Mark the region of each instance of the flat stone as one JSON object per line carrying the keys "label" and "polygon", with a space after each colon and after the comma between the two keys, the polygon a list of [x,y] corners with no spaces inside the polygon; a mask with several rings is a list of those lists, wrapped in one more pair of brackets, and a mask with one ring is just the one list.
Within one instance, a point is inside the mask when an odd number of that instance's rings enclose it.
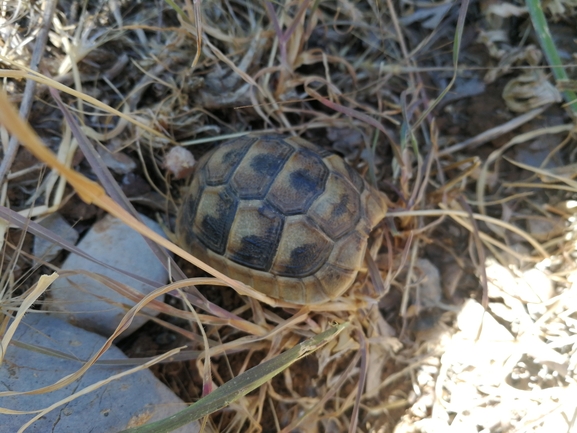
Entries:
{"label": "flat stone", "polygon": [[[30,433],[115,432],[131,427],[135,427],[168,417],[184,409],[187,405],[147,370],[143,370],[116,379],[88,393],[56,407],[31,425],[26,431]],[[104,344],[105,338],[73,326],[59,319],[42,314],[29,313],[18,327],[13,340],[26,344],[59,351],[79,360],[65,359],[10,344],[6,352],[4,361],[0,367],[0,390],[16,392],[29,391],[52,385],[59,380],[77,371],[82,365],[82,360],[87,360]],[[95,364],[78,380],[60,389],[37,395],[18,395],[0,396],[0,407],[16,411],[39,411],[80,392],[96,383],[134,367],[135,366],[101,365]],[[15,432],[36,414],[0,414],[0,432]],[[119,349],[113,346],[100,359],[128,359]],[[195,433],[200,431],[198,423],[192,423],[175,431],[180,433],[191,432]]]}
{"label": "flat stone", "polygon": [[[147,294],[166,283],[168,278],[167,271],[150,249],[141,235],[114,217],[107,215],[90,229],[78,245],[80,249],[100,261],[157,283],[152,286],[125,274],[107,268],[74,254],[69,255],[62,267],[62,271],[86,271],[103,275],[122,284],[129,286],[143,294]],[[72,324],[108,337],[112,334],[126,312],[134,303],[99,281],[84,274],[57,278],[48,292],[50,297],[44,309],[67,320]],[[144,316],[136,316],[130,326],[121,336],[127,336],[145,323],[148,319]],[[141,215],[143,222],[158,234],[163,235],[160,226],[153,221]],[[153,309],[143,309],[146,314],[158,315]],[[127,305],[122,309],[118,304]],[[156,299],[162,301],[163,296]]]}
{"label": "flat stone", "polygon": [[[73,244],[77,242],[79,235],[77,231],[58,213],[55,212],[37,222],[46,229],[58,235],[69,242]],[[38,236],[34,237],[33,251],[35,256],[44,261],[49,262],[53,260],[62,250],[62,247]]]}

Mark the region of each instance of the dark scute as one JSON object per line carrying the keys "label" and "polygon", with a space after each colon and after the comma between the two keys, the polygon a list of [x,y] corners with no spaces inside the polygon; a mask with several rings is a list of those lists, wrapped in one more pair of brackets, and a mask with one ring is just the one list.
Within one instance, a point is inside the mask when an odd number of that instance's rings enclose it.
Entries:
{"label": "dark scute", "polygon": [[224,190],[219,195],[220,200],[218,204],[217,212],[217,216],[209,215],[205,215],[201,223],[201,233],[197,236],[205,246],[218,254],[223,255],[225,251],[226,245],[231,227],[234,219],[238,203],[235,197],[226,190]]}
{"label": "dark scute", "polygon": [[344,194],[340,196],[340,198],[339,202],[333,209],[333,213],[334,217],[339,217],[349,213],[348,205],[350,200],[350,198],[348,194]]}
{"label": "dark scute", "polygon": [[239,264],[255,269],[265,271],[269,271],[277,251],[285,219],[268,205],[262,205],[258,211],[262,223],[261,227],[266,226],[264,234],[259,235],[255,234],[246,236],[242,238],[239,251],[234,252],[231,256],[231,260]]}
{"label": "dark scute", "polygon": [[202,230],[203,234],[200,238],[206,246],[218,254],[224,254],[224,244],[223,239],[226,239],[223,234],[226,229],[226,220],[209,215],[206,215],[202,221]]}
{"label": "dark scute", "polygon": [[202,191],[202,188],[201,191],[197,191],[190,193],[186,196],[182,205],[181,210],[182,214],[180,218],[179,223],[183,231],[187,232],[193,229],[194,219],[195,221],[198,205],[198,199]]}
{"label": "dark scute", "polygon": [[268,271],[274,255],[273,251],[276,249],[274,240],[267,236],[248,235],[242,239],[240,251],[236,252],[232,258],[236,262],[240,264],[257,270]]}
{"label": "dark scute", "polygon": [[252,140],[240,140],[237,142],[232,142],[226,143],[210,152],[205,155],[206,160],[201,162],[201,173],[204,177],[204,181],[207,185],[214,186],[226,184],[234,172],[241,163],[245,155],[248,151],[254,139]]}
{"label": "dark scute", "polygon": [[321,184],[320,180],[314,178],[309,172],[303,169],[300,169],[295,171],[290,174],[290,179],[291,187],[299,192],[303,195],[308,195],[312,193],[315,189],[320,188]]}
{"label": "dark scute", "polygon": [[312,204],[325,190],[327,179],[329,175],[329,169],[323,160],[316,153],[304,148],[300,148],[296,153],[291,156],[283,167],[279,175],[273,184],[266,197],[266,201],[270,203],[287,216],[306,213]]}
{"label": "dark scute", "polygon": [[282,158],[272,154],[259,154],[252,159],[250,163],[251,168],[256,172],[261,173],[265,177],[272,177],[281,169],[284,162],[286,158]]}
{"label": "dark scute", "polygon": [[239,165],[231,179],[231,186],[237,193],[239,198],[245,200],[262,200],[268,193],[278,174],[283,168],[287,160],[294,151],[289,145],[278,142],[267,142],[261,140],[254,145],[245,156],[241,165]]}
{"label": "dark scute", "polygon": [[290,262],[286,267],[282,275],[292,277],[304,277],[312,274],[318,270],[324,261],[319,259],[319,255],[321,251],[315,243],[310,243],[308,244],[304,244],[295,248],[291,252]]}
{"label": "dark scute", "polygon": [[223,155],[222,160],[223,163],[233,165],[241,159],[244,155],[246,149],[242,147],[238,148],[238,147],[230,150]]}

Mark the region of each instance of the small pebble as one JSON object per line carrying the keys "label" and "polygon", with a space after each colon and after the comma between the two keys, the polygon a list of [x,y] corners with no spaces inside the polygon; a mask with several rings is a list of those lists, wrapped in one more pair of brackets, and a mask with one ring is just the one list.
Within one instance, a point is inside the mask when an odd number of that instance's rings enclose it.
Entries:
{"label": "small pebble", "polygon": [[195,159],[192,153],[184,147],[178,146],[170,149],[170,150],[165,157],[164,162],[164,167],[171,173],[172,173],[175,179],[181,179],[186,177],[192,173],[195,163]]}

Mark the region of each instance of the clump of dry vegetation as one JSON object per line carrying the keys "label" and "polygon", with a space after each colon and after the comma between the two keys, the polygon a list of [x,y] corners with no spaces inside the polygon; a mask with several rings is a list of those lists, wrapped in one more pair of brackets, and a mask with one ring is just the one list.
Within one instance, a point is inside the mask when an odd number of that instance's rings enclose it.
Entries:
{"label": "clump of dry vegetation", "polygon": [[[33,140],[1,128],[0,201],[2,308],[5,328],[14,311],[28,308],[41,275],[58,270],[62,255],[50,264],[31,255],[31,235],[48,235],[32,223],[36,218],[58,211],[82,233],[107,210],[139,229],[130,214],[135,208],[173,228],[176,208],[185,190],[189,171],[174,169],[166,155],[183,146],[198,158],[214,142],[250,131],[272,131],[299,135],[338,152],[369,181],[387,193],[393,205],[370,245],[373,262],[343,299],[329,304],[299,307],[274,302],[186,257],[170,267],[174,283],[158,290],[173,295],[167,305],[149,304],[163,314],[118,345],[134,357],[155,356],[185,345],[177,362],[159,361],[152,370],[186,401],[192,403],[241,374],[337,324],[350,323],[340,334],[251,393],[245,394],[205,419],[207,431],[397,432],[560,432],[575,429],[577,288],[575,221],[577,205],[574,78],[576,9],[573,1],[544,1],[545,22],[535,10],[536,2],[512,2],[314,1],[275,2],[219,1],[208,2],[68,1],[22,2],[0,1],[0,55],[4,90],[61,165],[57,171],[49,156],[32,151]],[[50,297],[35,304],[50,310]],[[555,45],[548,43],[544,26],[548,26]]]}

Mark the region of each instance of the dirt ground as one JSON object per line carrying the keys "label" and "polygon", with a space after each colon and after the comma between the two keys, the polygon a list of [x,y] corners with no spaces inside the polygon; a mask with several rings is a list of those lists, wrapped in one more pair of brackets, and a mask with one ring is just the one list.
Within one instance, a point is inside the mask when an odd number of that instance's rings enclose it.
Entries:
{"label": "dirt ground", "polygon": [[[371,240],[376,272],[365,270],[352,289],[332,306],[275,308],[217,285],[201,285],[193,296],[174,291],[166,302],[187,312],[193,304],[207,337],[196,321],[165,312],[117,345],[132,357],[151,357],[183,345],[192,352],[188,360],[154,365],[153,372],[186,402],[196,402],[206,389],[212,389],[337,323],[351,322],[350,330],[247,395],[208,417],[207,426],[215,431],[427,433],[440,432],[577,432],[577,268],[576,264],[577,156],[574,126],[576,111],[577,4],[573,0],[521,1],[300,0],[290,1],[61,1],[26,2],[0,1],[0,59],[4,90],[43,141],[68,167],[92,180],[100,180],[95,167],[78,146],[78,133],[95,148],[123,194],[136,209],[174,230],[176,211],[190,180],[189,157],[197,159],[215,144],[249,130],[296,134],[338,153],[371,183],[387,194],[391,204],[383,227]],[[72,186],[1,129],[0,205],[35,220],[58,211],[82,236],[106,211],[83,201]],[[49,262],[34,260],[32,234],[2,224],[2,312],[8,316],[41,275],[57,270],[67,255],[63,252]],[[201,278],[207,274],[178,257],[176,263],[188,278]],[[51,309],[48,296],[33,308]],[[208,340],[211,350],[210,364],[202,354]],[[387,293],[379,294],[378,273]],[[541,35],[550,33],[553,43],[548,45]],[[56,103],[59,94],[68,114]]]}

